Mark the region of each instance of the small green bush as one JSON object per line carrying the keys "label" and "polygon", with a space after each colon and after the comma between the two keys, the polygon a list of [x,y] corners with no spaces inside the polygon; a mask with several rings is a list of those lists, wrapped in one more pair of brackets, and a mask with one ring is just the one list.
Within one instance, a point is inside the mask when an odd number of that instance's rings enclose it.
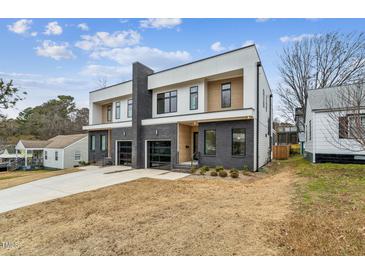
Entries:
{"label": "small green bush", "polygon": [[220,170],[219,172],[219,176],[222,177],[227,177],[228,174],[227,173],[225,170]]}
{"label": "small green bush", "polygon": [[194,167],[192,167],[190,171],[192,173],[190,174],[195,174],[197,169]]}
{"label": "small green bush", "polygon": [[200,169],[200,173],[201,175],[205,175],[206,171],[207,172],[205,168],[203,167],[201,168]]}
{"label": "small green bush", "polygon": [[238,173],[238,170],[234,168],[230,169],[229,173]]}
{"label": "small green bush", "polygon": [[209,171],[209,167],[207,166],[203,166],[199,169],[201,170],[205,170],[206,172]]}
{"label": "small green bush", "polygon": [[250,171],[249,167],[246,165],[243,166],[243,171]]}
{"label": "small green bush", "polygon": [[211,170],[210,175],[215,177],[216,176],[218,175],[216,171],[212,171]]}
{"label": "small green bush", "polygon": [[216,166],[215,169],[216,172],[218,172],[222,170],[224,170],[223,166]]}
{"label": "small green bush", "polygon": [[232,178],[238,178],[239,177],[239,173],[237,172],[231,172],[230,175]]}

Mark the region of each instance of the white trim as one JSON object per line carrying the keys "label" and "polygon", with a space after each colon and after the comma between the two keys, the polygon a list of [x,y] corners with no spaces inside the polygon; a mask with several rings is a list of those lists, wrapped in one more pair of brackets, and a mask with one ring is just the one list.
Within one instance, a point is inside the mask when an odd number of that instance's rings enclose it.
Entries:
{"label": "white trim", "polygon": [[119,128],[123,127],[124,128],[132,127],[132,121],[125,121],[127,122],[109,123],[99,124],[95,125],[91,125],[83,126],[83,130],[97,130],[106,129]]}
{"label": "white trim", "polygon": [[119,164],[117,162],[117,158],[118,160],[117,155],[118,157],[117,143],[120,142],[132,142],[132,151],[133,149],[133,141],[131,140],[115,140],[115,145],[114,149],[115,153],[115,165],[118,166]]}
{"label": "white trim", "polygon": [[253,119],[255,113],[254,109],[249,108],[247,109],[243,109],[226,111],[214,112],[208,112],[190,115],[184,115],[165,117],[155,118],[149,119],[145,119],[141,121],[142,126],[153,125],[166,124],[182,122],[191,122],[196,121],[198,122],[203,121],[205,122],[210,121],[214,121],[231,120],[235,119],[239,120],[244,119]]}

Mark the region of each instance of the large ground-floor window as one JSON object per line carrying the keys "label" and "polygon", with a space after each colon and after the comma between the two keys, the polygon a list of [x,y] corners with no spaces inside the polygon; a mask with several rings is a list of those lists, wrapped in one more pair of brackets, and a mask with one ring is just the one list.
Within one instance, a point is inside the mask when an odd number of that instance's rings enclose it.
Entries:
{"label": "large ground-floor window", "polygon": [[232,129],[232,155],[235,156],[244,156],[246,152],[246,134],[245,129],[239,129],[235,128],[237,129]]}
{"label": "large ground-floor window", "polygon": [[207,155],[216,155],[216,130],[212,129],[210,130],[205,130],[204,133],[204,154]]}

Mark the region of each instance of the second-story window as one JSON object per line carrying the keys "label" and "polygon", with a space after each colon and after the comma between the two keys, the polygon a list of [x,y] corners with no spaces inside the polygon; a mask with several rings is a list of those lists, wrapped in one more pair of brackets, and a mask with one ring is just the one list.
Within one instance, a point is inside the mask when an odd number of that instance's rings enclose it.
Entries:
{"label": "second-story window", "polygon": [[172,91],[168,92],[162,93],[157,94],[157,114],[159,114],[175,112],[177,111],[177,91]]}
{"label": "second-story window", "polygon": [[221,107],[223,108],[227,108],[231,107],[231,83],[225,83],[221,85]]}
{"label": "second-story window", "polygon": [[194,110],[198,109],[198,86],[192,86],[194,87],[190,87],[190,110]]}
{"label": "second-story window", "polygon": [[132,99],[129,99],[128,102],[127,113],[127,117],[130,118],[132,117],[132,109],[133,103]]}
{"label": "second-story window", "polygon": [[109,123],[112,119],[112,106],[108,106],[107,109],[107,120]]}
{"label": "second-story window", "polygon": [[116,102],[115,105],[115,119],[120,119],[120,102]]}

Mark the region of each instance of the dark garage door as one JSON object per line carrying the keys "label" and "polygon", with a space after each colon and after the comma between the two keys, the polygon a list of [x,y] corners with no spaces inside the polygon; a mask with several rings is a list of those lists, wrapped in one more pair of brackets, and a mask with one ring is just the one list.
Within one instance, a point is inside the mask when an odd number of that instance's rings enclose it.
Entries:
{"label": "dark garage door", "polygon": [[171,167],[171,141],[149,141],[148,144],[148,166],[149,168],[153,168],[170,169]]}
{"label": "dark garage door", "polygon": [[121,165],[131,165],[132,151],[132,142],[130,141],[119,141],[118,144],[118,164]]}

